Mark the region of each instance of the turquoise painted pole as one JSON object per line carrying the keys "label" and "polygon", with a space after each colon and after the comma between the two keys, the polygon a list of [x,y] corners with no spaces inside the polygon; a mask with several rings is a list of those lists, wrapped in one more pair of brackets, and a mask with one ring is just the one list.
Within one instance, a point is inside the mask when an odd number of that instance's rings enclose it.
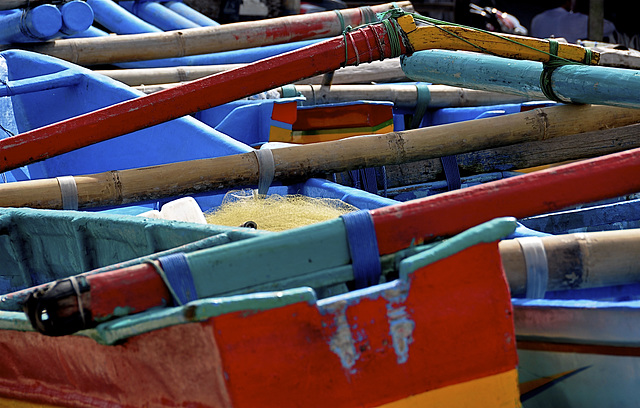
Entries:
{"label": "turquoise painted pole", "polygon": [[[410,56],[402,58],[402,68],[406,75],[413,80],[483,90],[514,94],[536,99],[552,99],[542,92],[540,79],[544,64],[539,62],[511,59],[466,52],[438,50],[428,50],[414,53]],[[567,103],[597,104],[631,108],[640,108],[640,71],[627,69],[596,66],[574,65],[563,65],[552,71],[548,78],[550,88],[560,101]]]}

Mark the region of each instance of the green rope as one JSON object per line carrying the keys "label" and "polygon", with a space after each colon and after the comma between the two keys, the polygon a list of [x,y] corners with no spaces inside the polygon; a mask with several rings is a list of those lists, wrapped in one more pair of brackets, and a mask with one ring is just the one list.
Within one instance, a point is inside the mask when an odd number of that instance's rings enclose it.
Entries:
{"label": "green rope", "polygon": [[402,53],[401,42],[399,33],[400,29],[396,20],[394,19],[383,19],[382,22],[386,29],[389,39],[390,43],[391,55],[392,58],[400,56]]}
{"label": "green rope", "polygon": [[334,11],[337,15],[340,23],[341,25],[341,31],[344,32],[346,27],[345,24],[344,16],[342,14],[338,9],[335,9]]}
{"label": "green rope", "polygon": [[[379,14],[379,19],[392,18],[396,19],[404,15],[411,15],[416,21],[420,21],[432,26],[436,27],[446,33],[458,39],[487,54],[496,55],[496,54],[485,48],[468,40],[441,26],[445,25],[459,27],[469,29],[491,35],[512,43],[546,55],[554,59],[562,61],[568,64],[579,64],[579,62],[573,61],[550,53],[528,45],[511,38],[506,37],[497,33],[463,25],[444,21],[425,16],[415,13],[407,12],[399,8],[393,8],[385,12]],[[593,53],[587,48],[585,48],[585,55],[584,64],[590,65]]]}

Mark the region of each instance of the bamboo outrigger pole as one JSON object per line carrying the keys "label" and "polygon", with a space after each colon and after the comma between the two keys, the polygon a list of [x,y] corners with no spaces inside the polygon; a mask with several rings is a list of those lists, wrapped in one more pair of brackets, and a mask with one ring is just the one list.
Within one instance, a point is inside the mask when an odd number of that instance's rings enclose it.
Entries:
{"label": "bamboo outrigger pole", "polygon": [[[358,168],[402,163],[536,140],[543,140],[601,129],[612,128],[635,123],[640,120],[640,110],[597,106],[583,106],[563,105],[497,117],[430,127],[407,131],[350,138],[334,141],[281,148],[272,150],[275,166],[275,180],[287,182]],[[79,208],[109,206],[241,186],[257,185],[260,177],[259,163],[255,154],[249,153],[88,175],[75,176]],[[0,207],[24,207],[60,209],[64,207],[58,179],[43,179],[0,184]]]}
{"label": "bamboo outrigger pole", "polygon": [[[121,35],[102,37],[62,39],[49,42],[21,46],[21,48],[56,57],[81,65],[91,65],[170,58],[226,51],[306,40],[332,37],[341,34],[347,26],[355,27],[375,20],[375,14],[386,11],[395,6],[392,2],[365,8],[354,8],[300,15],[288,16],[249,22],[232,23],[223,25],[153,33]],[[397,2],[398,7],[411,11],[413,7],[409,1]]]}
{"label": "bamboo outrigger pole", "polygon": [[[394,57],[419,49],[420,44],[412,44],[404,37],[417,31],[412,15],[403,15],[397,19],[393,18],[348,32],[341,36],[277,56],[269,58],[235,69],[200,79],[190,83],[124,102],[11,137],[0,140],[0,173],[9,170],[131,132],[280,86],[311,76],[333,71],[342,66],[354,65],[379,59]],[[581,61],[588,52],[580,47],[582,54],[576,57]],[[547,44],[547,40],[533,40],[543,46]],[[576,46],[561,44],[558,49]],[[402,29],[414,30],[408,34]],[[513,55],[513,49],[506,54]]]}

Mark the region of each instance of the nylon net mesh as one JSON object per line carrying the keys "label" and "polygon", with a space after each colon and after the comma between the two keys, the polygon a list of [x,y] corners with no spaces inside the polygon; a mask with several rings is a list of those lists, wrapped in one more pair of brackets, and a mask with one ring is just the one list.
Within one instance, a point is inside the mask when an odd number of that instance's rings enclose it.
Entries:
{"label": "nylon net mesh", "polygon": [[234,190],[226,194],[220,207],[213,211],[205,214],[207,222],[211,224],[230,226],[241,226],[250,220],[257,224],[258,229],[273,231],[280,231],[312,224],[336,218],[348,212],[357,211],[356,207],[337,199],[323,198],[314,198],[301,195],[277,195],[259,196],[252,190]]}

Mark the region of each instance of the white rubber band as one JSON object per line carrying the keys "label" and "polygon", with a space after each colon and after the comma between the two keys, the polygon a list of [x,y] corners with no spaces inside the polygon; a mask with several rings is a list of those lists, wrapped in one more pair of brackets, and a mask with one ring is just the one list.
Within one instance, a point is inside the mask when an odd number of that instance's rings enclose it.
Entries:
{"label": "white rubber band", "polygon": [[78,210],[78,192],[77,187],[74,176],[63,176],[56,178],[58,182],[60,188],[62,199],[62,206],[64,210]]}
{"label": "white rubber band", "polygon": [[538,237],[525,237],[516,239],[522,249],[525,260],[527,272],[526,297],[537,299],[544,298],[547,289],[549,273],[546,252],[542,240]]}
{"label": "white rubber band", "polygon": [[273,181],[275,173],[275,164],[274,160],[273,155],[270,149],[266,148],[264,149],[260,149],[254,150],[258,163],[259,167],[259,171],[258,194],[262,195],[266,195],[268,190],[270,186]]}

